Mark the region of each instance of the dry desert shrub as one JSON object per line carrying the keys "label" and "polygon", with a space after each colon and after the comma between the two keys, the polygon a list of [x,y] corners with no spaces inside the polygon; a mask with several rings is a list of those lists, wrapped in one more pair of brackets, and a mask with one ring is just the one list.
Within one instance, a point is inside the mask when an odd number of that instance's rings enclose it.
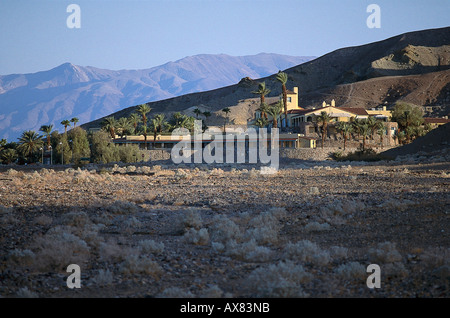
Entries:
{"label": "dry desert shrub", "polygon": [[160,242],[157,242],[153,240],[141,240],[138,245],[142,253],[149,253],[157,255],[158,254],[162,254],[164,250],[165,246],[164,243]]}
{"label": "dry desert shrub", "polygon": [[297,265],[290,261],[280,263],[261,267],[254,270],[249,276],[246,282],[253,291],[256,297],[275,297],[286,298],[307,297],[308,295],[302,289],[301,285],[309,282],[313,278],[312,274],[306,272],[301,265]]}
{"label": "dry desert shrub", "polygon": [[43,236],[36,239],[33,245],[36,257],[34,266],[42,270],[60,270],[66,267],[70,264],[76,264],[80,265],[85,263],[90,258],[90,250],[86,242],[77,236],[68,232],[62,227],[56,227],[51,229]]}
{"label": "dry desert shrub", "polygon": [[284,255],[287,259],[296,260],[306,263],[310,263],[314,265],[322,266],[326,265],[330,262],[331,258],[329,252],[321,249],[318,245],[312,242],[307,240],[303,240],[296,243],[289,242],[284,249]]}
{"label": "dry desert shrub", "polygon": [[198,230],[194,228],[189,228],[185,233],[183,237],[184,240],[189,243],[196,245],[206,245],[209,243],[210,239],[208,231],[206,228],[202,228]]}
{"label": "dry desert shrub", "polygon": [[213,286],[210,286],[206,289],[202,291],[201,295],[198,297],[203,298],[221,298],[224,296],[224,292],[216,285],[211,285]]}
{"label": "dry desert shrub", "polygon": [[436,268],[443,266],[449,266],[450,264],[450,248],[442,247],[436,247],[434,248],[430,248],[426,250],[425,249],[421,255],[420,256],[421,261],[422,259],[422,264],[427,268],[433,269]]}
{"label": "dry desert shrub", "polygon": [[34,264],[36,256],[32,251],[27,249],[23,250],[17,249],[13,249],[15,250],[10,251],[8,255],[7,263],[12,266],[15,267],[28,267]]}
{"label": "dry desert shrub", "polygon": [[49,225],[53,223],[53,219],[50,217],[45,215],[42,215],[35,217],[34,220],[35,223],[41,225]]}
{"label": "dry desert shrub", "polygon": [[395,243],[389,242],[378,243],[377,248],[370,248],[368,254],[369,261],[376,264],[391,263],[398,262],[402,261],[402,257],[400,253],[396,249]]}
{"label": "dry desert shrub", "polygon": [[[251,262],[266,262],[272,259],[273,254],[272,250],[267,247],[259,246],[254,238],[246,242],[238,243],[233,240],[227,242],[223,247],[223,253],[226,255],[242,261]],[[217,249],[217,245],[214,247]]]}
{"label": "dry desert shrub", "polygon": [[224,244],[231,240],[240,241],[242,237],[241,231],[238,225],[234,221],[230,220],[227,216],[223,215],[215,215],[209,227],[211,241]]}
{"label": "dry desert shrub", "polygon": [[325,222],[326,223],[321,223],[314,221],[312,222],[311,222],[306,225],[305,224],[304,231],[307,233],[316,232],[329,231],[331,228],[329,224]]}
{"label": "dry desert shrub", "polygon": [[139,255],[139,249],[134,249],[128,246],[120,245],[113,239],[110,239],[105,242],[101,242],[99,248],[99,258],[101,261],[112,262],[116,262],[123,261],[132,255]]}
{"label": "dry desert shrub", "polygon": [[97,275],[93,278],[93,282],[97,285],[102,286],[111,285],[113,282],[113,276],[112,272],[108,269],[106,270],[100,269]]}
{"label": "dry desert shrub", "polygon": [[133,214],[137,212],[138,212],[139,207],[135,204],[131,202],[120,200],[118,200],[114,202],[114,203],[107,207],[107,209],[110,213],[115,214]]}
{"label": "dry desert shrub", "polygon": [[191,292],[181,288],[177,287],[168,287],[170,288],[165,288],[161,293],[157,295],[157,298],[194,298],[194,296]]}
{"label": "dry desert shrub", "polygon": [[21,288],[17,291],[16,296],[18,298],[38,298],[38,294],[34,292],[29,290],[28,287],[25,287]]}
{"label": "dry desert shrub", "polygon": [[120,272],[126,275],[141,274],[145,274],[150,276],[155,279],[159,279],[163,272],[162,268],[156,262],[145,256],[130,255],[121,263],[119,268]]}
{"label": "dry desert shrub", "polygon": [[343,279],[348,280],[360,280],[364,281],[368,274],[366,273],[366,269],[363,265],[358,262],[350,262],[343,264],[336,268],[335,271],[336,274]]}

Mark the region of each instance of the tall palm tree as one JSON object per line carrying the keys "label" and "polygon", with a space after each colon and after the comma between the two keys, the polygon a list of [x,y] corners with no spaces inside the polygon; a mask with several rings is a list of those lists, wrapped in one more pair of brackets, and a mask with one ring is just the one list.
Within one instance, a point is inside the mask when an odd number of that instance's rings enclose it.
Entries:
{"label": "tall palm tree", "polygon": [[351,123],[347,122],[338,122],[337,126],[336,127],[341,133],[343,137],[344,141],[344,151],[346,148],[346,143],[348,139],[353,131],[353,127]]}
{"label": "tall palm tree", "polygon": [[287,95],[286,84],[288,80],[288,77],[286,73],[279,71],[276,76],[276,78],[282,85],[282,95],[284,108],[285,120],[285,127],[288,127],[287,110]]}
{"label": "tall palm tree", "polygon": [[322,148],[323,150],[325,138],[327,134],[327,129],[329,121],[330,123],[331,117],[327,112],[323,111],[319,115],[315,117],[315,120],[317,123],[322,125]]}
{"label": "tall palm tree", "polygon": [[17,148],[21,153],[31,161],[31,159],[33,155],[37,150],[43,146],[42,136],[40,136],[34,131],[29,130],[31,131],[26,131],[22,133],[21,137],[19,139],[19,145]]}
{"label": "tall palm tree", "polygon": [[195,110],[193,111],[196,116],[196,119],[199,119],[199,116],[202,115],[202,111],[198,108],[195,108],[197,109],[193,109]]}
{"label": "tall palm tree", "polygon": [[43,132],[46,136],[47,144],[47,149],[50,149],[51,141],[50,135],[51,135],[53,127],[53,125],[42,125],[39,130]]}
{"label": "tall palm tree", "polygon": [[267,111],[267,114],[271,116],[273,119],[272,118],[273,124],[272,128],[278,128],[278,118],[279,116],[282,112],[283,105],[281,99],[279,102],[273,105],[270,105]]}
{"label": "tall palm tree", "polygon": [[133,128],[133,134],[136,134],[138,124],[139,124],[141,120],[138,114],[136,113],[131,113],[129,117],[128,118],[130,124]]}
{"label": "tall palm tree", "polygon": [[156,118],[152,118],[150,122],[150,126],[152,131],[153,131],[154,136],[153,143],[153,147],[155,147],[156,143],[157,134],[158,130],[158,120]]}
{"label": "tall palm tree", "polygon": [[269,94],[271,91],[270,89],[266,88],[266,86],[265,82],[259,83],[258,90],[251,92],[254,94],[256,94],[260,96],[260,109],[257,110],[261,111],[261,115],[267,119],[267,115],[265,111],[268,108],[262,106],[267,104],[265,104],[265,96]]}
{"label": "tall palm tree", "polygon": [[164,127],[166,123],[165,119],[165,115],[163,114],[158,114],[153,118],[156,120],[157,128],[160,134],[162,133],[163,127]]}
{"label": "tall palm tree", "polygon": [[11,148],[1,151],[0,156],[0,158],[4,164],[9,164],[15,161],[18,157],[17,151],[14,149]]}
{"label": "tall palm tree", "polygon": [[371,129],[367,121],[363,121],[365,122],[361,125],[360,126],[360,132],[363,138],[362,149],[364,151],[365,151],[366,145],[366,138],[370,135],[371,131]]}
{"label": "tall palm tree", "polygon": [[382,126],[378,128],[377,133],[380,137],[380,145],[382,149],[383,147],[383,137],[385,134],[385,130],[384,126]]}
{"label": "tall palm tree", "polygon": [[204,111],[203,114],[205,116],[205,120],[206,122],[207,118],[211,116],[212,115],[211,112],[207,111]]}
{"label": "tall palm tree", "polygon": [[77,117],[74,117],[69,121],[73,123],[75,129],[75,127],[77,122],[78,124],[79,120]]}
{"label": "tall palm tree", "polygon": [[65,133],[67,133],[67,126],[68,128],[71,124],[71,123],[70,121],[66,119],[66,120],[61,121],[61,125],[63,125],[65,129]]}
{"label": "tall palm tree", "polygon": [[266,102],[262,103],[258,109],[261,113],[261,117],[266,119],[267,121],[268,119],[267,111],[269,107],[269,106]]}
{"label": "tall palm tree", "polygon": [[230,108],[226,107],[227,108],[223,108],[222,111],[223,112],[227,115],[226,116],[224,123],[224,131],[225,133],[226,126],[226,122],[228,122],[229,118],[229,113],[231,112]]}
{"label": "tall palm tree", "polygon": [[102,125],[102,129],[106,130],[110,135],[112,139],[114,139],[116,135],[116,131],[117,123],[116,119],[112,116],[109,116],[104,119],[101,124]]}
{"label": "tall palm tree", "polygon": [[141,116],[142,118],[143,128],[144,140],[144,145],[146,150],[147,148],[147,115],[151,110],[151,108],[146,104],[142,104],[138,106],[137,111]]}

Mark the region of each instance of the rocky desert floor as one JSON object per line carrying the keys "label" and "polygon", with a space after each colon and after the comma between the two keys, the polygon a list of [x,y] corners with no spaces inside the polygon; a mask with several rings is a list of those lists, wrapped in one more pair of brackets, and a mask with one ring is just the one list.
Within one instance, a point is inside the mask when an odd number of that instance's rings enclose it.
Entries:
{"label": "rocky desert floor", "polygon": [[[168,161],[131,165],[89,165],[79,169],[55,166],[2,166],[0,173],[0,296],[5,298],[26,297],[57,298],[61,297],[182,298],[260,298],[264,297],[363,298],[446,298],[450,296],[450,167],[449,156],[445,154],[437,157],[403,157],[397,160],[368,163],[352,162],[282,160],[279,171],[272,174],[260,174],[260,167],[253,165],[175,165]],[[81,288],[67,288],[70,272],[65,271],[70,264],[79,264],[81,272]],[[369,264],[379,265],[381,287],[372,289],[367,286]]]}

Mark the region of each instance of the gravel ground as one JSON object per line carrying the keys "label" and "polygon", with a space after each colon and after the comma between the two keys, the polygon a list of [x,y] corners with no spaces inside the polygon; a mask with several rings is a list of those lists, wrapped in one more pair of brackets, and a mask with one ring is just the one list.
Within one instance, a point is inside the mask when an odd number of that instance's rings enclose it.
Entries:
{"label": "gravel ground", "polygon": [[[4,166],[0,169],[0,297],[156,297],[165,298],[308,297],[320,298],[339,297],[450,297],[449,187],[450,164],[445,153],[437,157],[405,157],[395,161],[375,163],[291,160],[282,162],[279,172],[265,176],[253,165],[173,165],[166,161],[150,165],[121,165],[87,166],[82,169]],[[366,270],[369,264],[379,264],[381,273],[381,288],[369,289],[365,283],[370,274]],[[66,271],[68,264],[78,264],[81,270],[81,288],[69,289],[66,283],[70,274]]]}

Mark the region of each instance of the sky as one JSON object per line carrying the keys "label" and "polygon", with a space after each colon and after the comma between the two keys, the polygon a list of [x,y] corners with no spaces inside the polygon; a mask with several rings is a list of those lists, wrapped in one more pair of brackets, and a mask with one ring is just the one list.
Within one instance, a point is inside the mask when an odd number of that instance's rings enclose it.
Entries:
{"label": "sky", "polygon": [[[226,54],[236,56],[251,55],[264,52],[300,56],[319,56],[344,47],[361,45],[381,40],[407,32],[450,26],[450,0],[88,0],[0,0],[0,75],[19,73],[31,73],[47,70],[67,62],[82,66],[91,66],[112,70],[149,68],[197,54]],[[379,27],[369,27],[367,20],[379,22]],[[367,8],[374,3],[379,7],[379,13]],[[70,4],[78,4],[79,11],[68,10]]]}

